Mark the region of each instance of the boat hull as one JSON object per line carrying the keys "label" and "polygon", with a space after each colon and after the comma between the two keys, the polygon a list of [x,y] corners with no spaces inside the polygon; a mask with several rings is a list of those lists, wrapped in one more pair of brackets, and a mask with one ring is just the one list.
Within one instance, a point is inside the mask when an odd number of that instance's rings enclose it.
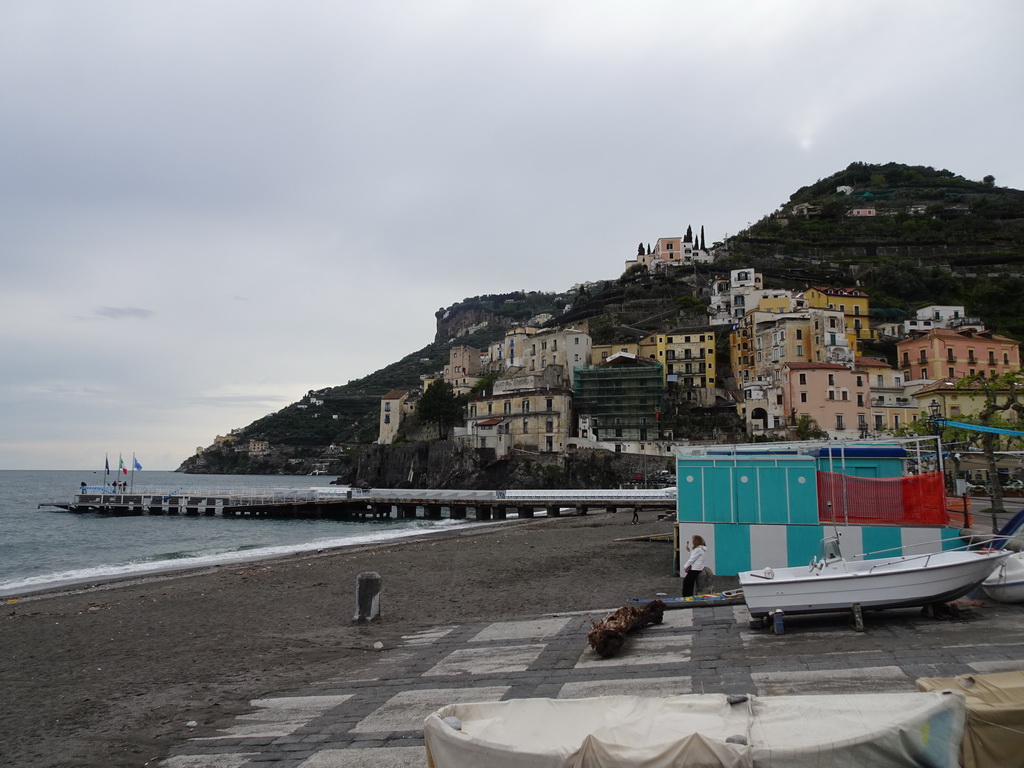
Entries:
{"label": "boat hull", "polygon": [[998,602],[1007,603],[1019,603],[1024,602],[1024,553],[1015,553],[1003,560],[982,583],[982,588],[989,598]]}
{"label": "boat hull", "polygon": [[983,582],[1009,553],[996,552],[956,551],[919,556],[857,561],[838,560],[814,567],[769,569],[739,573],[740,582],[750,614],[755,618],[763,617],[776,610],[789,614],[823,613],[849,610],[857,603],[864,609],[911,607],[952,600],[962,596]]}

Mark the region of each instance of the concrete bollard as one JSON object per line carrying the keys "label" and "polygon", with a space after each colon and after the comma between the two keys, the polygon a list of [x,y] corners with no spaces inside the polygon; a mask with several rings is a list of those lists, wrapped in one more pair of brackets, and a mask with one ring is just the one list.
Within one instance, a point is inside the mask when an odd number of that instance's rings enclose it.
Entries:
{"label": "concrete bollard", "polygon": [[356,613],[353,621],[360,622],[371,621],[380,618],[380,606],[381,576],[375,572],[362,572],[357,578]]}

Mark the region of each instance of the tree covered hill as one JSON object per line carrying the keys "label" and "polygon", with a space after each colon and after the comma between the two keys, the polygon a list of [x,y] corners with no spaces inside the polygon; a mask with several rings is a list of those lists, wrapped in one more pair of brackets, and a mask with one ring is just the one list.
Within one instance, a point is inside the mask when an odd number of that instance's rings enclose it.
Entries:
{"label": "tree covered hill", "polygon": [[[269,456],[253,457],[225,448],[205,451],[182,464],[184,471],[267,472],[308,471],[313,465],[330,467],[345,448],[373,442],[377,436],[380,397],[391,389],[420,387],[420,376],[439,372],[448,361],[450,347],[461,344],[484,349],[515,325],[586,324],[595,344],[631,341],[651,332],[704,323],[709,285],[733,269],[753,267],[764,274],[767,287],[802,289],[814,285],[859,286],[871,296],[871,308],[899,318],[929,304],[962,304],[998,332],[1024,340],[1024,192],[996,186],[993,176],[973,182],[946,170],[890,163],[879,165],[854,163],[842,171],[797,190],[785,204],[718,248],[715,264],[651,274],[644,268],[633,267],[617,279],[586,283],[561,293],[515,291],[467,298],[435,313],[436,333],[434,342],[371,374],[339,386],[309,392],[303,399],[235,431],[236,442],[254,438],[268,440],[275,449]],[[872,216],[847,216],[852,209],[873,209]]]}

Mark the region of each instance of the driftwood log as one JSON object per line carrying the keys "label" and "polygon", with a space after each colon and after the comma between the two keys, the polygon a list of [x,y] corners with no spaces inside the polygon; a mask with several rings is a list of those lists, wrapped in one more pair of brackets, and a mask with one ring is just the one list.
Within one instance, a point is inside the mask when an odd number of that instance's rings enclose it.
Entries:
{"label": "driftwood log", "polygon": [[654,600],[639,607],[629,605],[621,607],[607,616],[600,622],[592,622],[592,627],[588,634],[588,643],[601,657],[607,658],[615,654],[623,645],[628,633],[651,624],[661,624],[666,606],[661,600]]}

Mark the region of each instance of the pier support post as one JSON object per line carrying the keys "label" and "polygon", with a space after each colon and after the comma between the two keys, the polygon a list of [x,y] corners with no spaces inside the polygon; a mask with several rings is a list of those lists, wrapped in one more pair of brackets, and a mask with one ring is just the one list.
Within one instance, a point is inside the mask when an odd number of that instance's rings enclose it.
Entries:
{"label": "pier support post", "polygon": [[549,518],[555,517],[559,517],[561,513],[559,505],[547,505],[545,509],[546,509],[546,513]]}
{"label": "pier support post", "polygon": [[582,516],[587,515],[588,511],[588,505],[581,505],[577,507],[577,515]]}
{"label": "pier support post", "polygon": [[442,519],[442,506],[439,504],[430,504],[424,506],[424,518],[431,520],[438,520]]}
{"label": "pier support post", "polygon": [[457,520],[465,520],[467,517],[467,507],[464,505],[455,505],[450,507],[450,519]]}
{"label": "pier support post", "polygon": [[372,621],[380,617],[380,607],[381,575],[375,572],[363,572],[357,576],[356,612],[353,621],[360,622]]}
{"label": "pier support post", "polygon": [[530,506],[524,507],[519,507],[519,516],[521,519],[526,518],[530,519],[534,518],[535,514],[534,507]]}
{"label": "pier support post", "polygon": [[504,506],[498,506],[494,508],[494,519],[501,520],[506,520],[508,512],[508,507]]}
{"label": "pier support post", "polygon": [[490,505],[479,505],[475,507],[476,519],[479,521],[488,521],[492,519],[493,513],[493,507]]}

